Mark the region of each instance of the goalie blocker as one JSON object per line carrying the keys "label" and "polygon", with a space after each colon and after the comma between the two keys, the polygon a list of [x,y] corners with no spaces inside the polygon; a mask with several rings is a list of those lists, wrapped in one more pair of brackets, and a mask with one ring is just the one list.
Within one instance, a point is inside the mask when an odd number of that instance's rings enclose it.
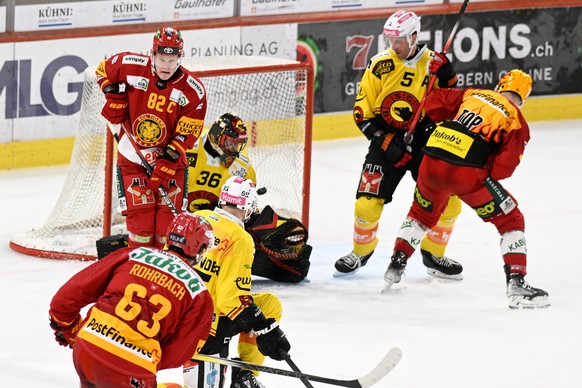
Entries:
{"label": "goalie blocker", "polygon": [[[307,244],[308,232],[304,225],[298,220],[285,218],[277,215],[271,207],[267,205],[260,213],[253,215],[245,225],[245,229],[251,234],[255,243],[255,254],[251,274],[281,282],[296,283],[302,281],[307,276],[310,265],[309,259],[312,250],[311,246]],[[98,260],[120,248],[128,246],[126,233],[102,238],[96,241]]]}

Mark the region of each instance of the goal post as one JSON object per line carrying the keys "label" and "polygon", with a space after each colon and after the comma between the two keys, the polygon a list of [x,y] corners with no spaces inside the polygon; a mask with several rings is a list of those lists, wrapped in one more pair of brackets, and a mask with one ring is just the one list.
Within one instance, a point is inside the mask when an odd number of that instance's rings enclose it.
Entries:
{"label": "goal post", "polygon": [[[259,208],[269,205],[282,216],[296,218],[309,226],[309,210],[314,74],[310,65],[293,61],[275,58],[238,56],[224,57],[183,58],[182,65],[195,73],[206,87],[208,103],[205,124],[206,129],[223,113],[232,112],[241,117],[250,133],[247,151],[257,174],[257,187],[265,187],[268,191],[259,197]],[[116,145],[101,112],[105,99],[97,84],[94,67],[86,69],[79,122],[76,131],[73,151],[64,185],[51,213],[43,225],[12,237],[9,245],[13,250],[27,255],[55,259],[95,260],[97,256],[96,240],[104,236],[125,233],[125,221],[118,211],[116,174],[114,173]]]}

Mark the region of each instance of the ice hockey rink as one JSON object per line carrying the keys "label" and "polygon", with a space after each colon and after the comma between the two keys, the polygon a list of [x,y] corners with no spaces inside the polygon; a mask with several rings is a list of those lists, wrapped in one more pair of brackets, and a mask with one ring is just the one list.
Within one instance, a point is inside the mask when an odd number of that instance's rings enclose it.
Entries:
{"label": "ice hockey rink", "polygon": [[[582,192],[582,120],[531,123],[532,137],[521,164],[513,176],[501,183],[516,197],[526,218],[529,282],[550,292],[551,308],[538,310],[509,310],[505,294],[505,278],[498,248],[499,238],[493,226],[483,222],[465,205],[450,242],[448,255],[464,265],[463,281],[448,281],[432,278],[426,274],[419,254],[411,258],[403,279],[386,296],[380,293],[394,238],[411,202],[414,184],[410,176],[405,177],[392,204],[386,205],[379,229],[380,245],[366,267],[349,279],[332,278],[333,262],[351,250],[354,194],[366,147],[364,138],[316,142],[313,147],[310,213],[310,244],[314,247],[308,281],[290,285],[257,278],[253,284],[254,291],[273,291],[283,300],[284,314],[281,325],[292,346],[290,355],[303,372],[340,379],[358,378],[371,370],[390,348],[396,346],[402,350],[403,358],[396,368],[375,386],[387,388],[448,388],[489,387],[526,388],[582,387],[582,376],[579,371],[582,345],[582,246],[575,242],[581,237],[582,203],[579,197]],[[58,197],[66,175],[66,166],[0,171],[0,292],[2,307],[0,318],[0,385],[4,387],[31,387],[62,388],[79,386],[69,350],[57,345],[48,324],[48,307],[52,295],[72,275],[90,263],[74,261],[54,261],[26,256],[13,252],[8,245],[11,235],[43,225]],[[259,379],[270,388],[303,387],[301,380],[262,373]],[[158,382],[181,382],[179,369],[160,372]],[[284,362],[267,360],[266,365],[289,369]],[[317,388],[327,384],[313,383]]]}

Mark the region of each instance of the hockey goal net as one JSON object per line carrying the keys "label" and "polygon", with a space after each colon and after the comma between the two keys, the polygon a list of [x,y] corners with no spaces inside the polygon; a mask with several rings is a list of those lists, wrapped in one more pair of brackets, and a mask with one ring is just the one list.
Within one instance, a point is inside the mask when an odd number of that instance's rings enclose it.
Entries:
{"label": "hockey goal net", "polygon": [[[237,56],[237,57],[184,58],[182,65],[196,72],[206,86],[208,103],[205,126],[209,125],[224,112],[237,113],[245,122],[250,133],[247,150],[257,173],[257,187],[268,189],[264,195],[259,196],[259,207],[269,205],[282,215],[299,219],[308,226],[313,100],[313,73],[308,65],[275,58]],[[114,170],[115,144],[107,128],[107,123],[100,113],[105,100],[97,84],[93,67],[85,71],[85,77],[79,123],[76,130],[74,147],[67,175],[58,200],[44,225],[13,237],[9,244],[13,250],[33,256],[55,259],[93,260],[97,258],[96,240],[104,236],[125,233],[125,223],[117,208],[117,194]]]}

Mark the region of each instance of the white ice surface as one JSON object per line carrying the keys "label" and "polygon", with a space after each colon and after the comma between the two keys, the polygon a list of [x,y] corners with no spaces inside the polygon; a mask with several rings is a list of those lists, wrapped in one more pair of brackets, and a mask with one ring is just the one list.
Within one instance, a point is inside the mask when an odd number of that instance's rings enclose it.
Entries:
{"label": "white ice surface", "polygon": [[[464,280],[458,282],[435,279],[426,275],[419,256],[415,254],[409,263],[404,279],[387,295],[381,295],[382,280],[396,232],[411,203],[413,183],[409,176],[405,177],[392,204],[386,205],[379,229],[380,244],[369,264],[349,280],[332,278],[334,260],[351,250],[352,219],[355,188],[366,147],[364,139],[339,140],[314,143],[313,152],[310,239],[313,249],[309,281],[291,286],[256,278],[253,289],[273,291],[282,299],[284,306],[283,328],[292,344],[291,355],[303,372],[336,378],[349,379],[363,376],[393,346],[401,347],[404,355],[401,362],[377,387],[434,388],[500,387],[521,388],[582,387],[581,361],[582,331],[582,249],[575,241],[581,236],[582,204],[582,120],[532,123],[532,139],[514,176],[502,184],[515,195],[526,218],[526,235],[528,246],[528,282],[550,292],[551,308],[531,311],[512,311],[507,308],[502,262],[498,249],[499,238],[493,226],[484,223],[465,205],[456,227],[447,254],[464,265]],[[8,245],[11,236],[43,224],[58,197],[65,179],[66,166],[0,171],[0,374],[2,387],[75,387],[79,384],[71,360],[71,351],[55,344],[46,314],[51,297],[64,282],[89,263],[57,261],[29,257],[13,252]],[[302,387],[301,381],[285,377],[262,374],[260,378],[269,388]],[[177,370],[161,371],[159,382],[178,381],[180,375]],[[267,365],[288,369],[286,363],[267,360]]]}

